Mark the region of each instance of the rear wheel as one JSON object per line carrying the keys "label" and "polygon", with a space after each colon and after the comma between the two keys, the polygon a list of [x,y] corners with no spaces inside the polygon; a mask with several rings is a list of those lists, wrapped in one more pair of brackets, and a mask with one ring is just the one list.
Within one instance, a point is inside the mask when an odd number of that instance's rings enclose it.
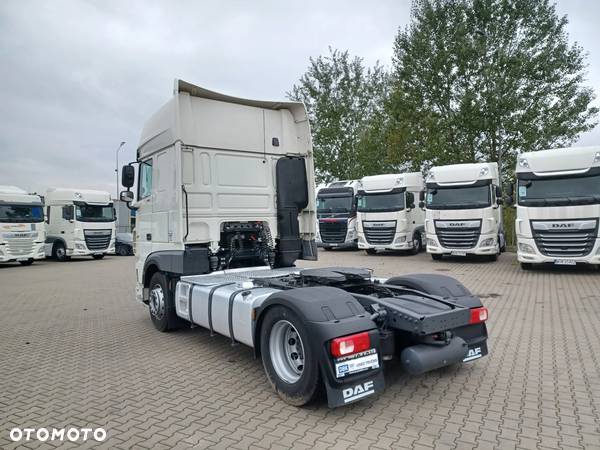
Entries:
{"label": "rear wheel", "polygon": [[437,261],[442,259],[443,254],[439,254],[431,253],[431,255],[432,259]]}
{"label": "rear wheel", "polygon": [[375,249],[370,248],[365,250],[366,254],[371,255],[375,255],[377,253],[376,249]]}
{"label": "rear wheel", "polygon": [[66,261],[70,259],[66,252],[66,248],[62,242],[58,242],[54,244],[53,251],[53,257],[57,260],[62,262]]}
{"label": "rear wheel", "polygon": [[169,281],[165,274],[161,272],[156,272],[151,278],[150,282],[149,305],[149,310],[152,322],[158,330],[164,332],[176,329],[181,325],[181,321],[176,314],[173,297],[169,287]]}
{"label": "rear wheel", "polygon": [[103,259],[105,255],[103,254],[95,254],[91,256],[94,258],[92,259],[98,260]]}
{"label": "rear wheel", "polygon": [[33,258],[29,258],[29,259],[23,261],[19,261],[20,264],[24,266],[28,266],[33,264],[34,260]]}
{"label": "rear wheel", "polygon": [[282,306],[275,306],[267,311],[261,329],[260,347],[264,369],[269,382],[281,398],[288,403],[295,406],[302,406],[313,400],[318,396],[321,384],[319,369],[316,357],[310,345],[308,332],[299,317],[291,310]]}

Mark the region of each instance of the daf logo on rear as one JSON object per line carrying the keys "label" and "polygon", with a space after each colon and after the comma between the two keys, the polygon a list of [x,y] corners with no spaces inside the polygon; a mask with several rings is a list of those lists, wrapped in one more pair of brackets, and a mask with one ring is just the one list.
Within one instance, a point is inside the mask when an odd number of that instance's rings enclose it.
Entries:
{"label": "daf logo on rear", "polygon": [[343,389],[344,404],[345,403],[365,397],[374,393],[374,381],[368,381],[345,389]]}

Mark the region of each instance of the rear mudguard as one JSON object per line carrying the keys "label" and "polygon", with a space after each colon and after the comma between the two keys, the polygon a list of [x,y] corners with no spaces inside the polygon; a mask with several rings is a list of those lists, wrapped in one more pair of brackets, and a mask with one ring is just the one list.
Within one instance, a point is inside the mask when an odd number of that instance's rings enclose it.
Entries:
{"label": "rear mudguard", "polygon": [[[303,319],[310,335],[309,344],[317,356],[322,378],[327,394],[328,406],[332,408],[348,404],[385,390],[378,330],[376,325],[362,306],[352,295],[341,289],[323,286],[300,288],[274,293],[256,309],[253,334],[255,354],[259,357],[260,347],[260,330],[265,311],[271,306],[280,305],[290,309]],[[340,378],[335,377],[335,359],[330,355],[329,344],[332,339],[365,331],[369,333],[372,348],[377,349],[380,367]]]}

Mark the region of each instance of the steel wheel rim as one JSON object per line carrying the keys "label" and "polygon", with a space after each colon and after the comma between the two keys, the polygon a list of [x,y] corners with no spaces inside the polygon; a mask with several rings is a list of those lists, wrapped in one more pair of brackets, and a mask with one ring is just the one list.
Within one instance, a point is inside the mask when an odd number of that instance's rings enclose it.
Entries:
{"label": "steel wheel rim", "polygon": [[62,247],[58,247],[56,251],[56,254],[58,258],[61,258],[65,256],[65,249]]}
{"label": "steel wheel rim", "polygon": [[158,319],[162,319],[164,312],[164,294],[161,284],[156,284],[152,289],[150,293],[149,304],[151,314]]}
{"label": "steel wheel rim", "polygon": [[278,376],[286,383],[293,384],[299,380],[304,370],[304,363],[305,353],[301,337],[293,325],[288,320],[279,320],[272,327],[269,339],[269,350],[273,367]]}

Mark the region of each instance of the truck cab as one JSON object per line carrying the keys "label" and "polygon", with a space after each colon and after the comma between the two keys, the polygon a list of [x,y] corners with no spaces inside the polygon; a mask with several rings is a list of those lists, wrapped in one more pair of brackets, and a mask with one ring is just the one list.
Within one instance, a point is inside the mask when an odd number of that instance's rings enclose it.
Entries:
{"label": "truck cab", "polygon": [[351,180],[349,181],[337,181],[329,183],[325,186],[320,188],[317,193],[317,211],[318,223],[317,242],[318,246],[328,250],[334,248],[356,248],[357,244],[357,228],[356,195],[358,187],[358,180]]}
{"label": "truck cab", "polygon": [[0,186],[0,262],[18,262],[23,265],[31,265],[35,260],[44,259],[45,223],[42,202],[40,196],[29,194],[20,188],[12,186]]}
{"label": "truck cab", "polygon": [[497,163],[472,163],[433,167],[428,174],[426,184],[427,188],[425,201],[426,211],[425,225],[427,237],[427,251],[435,261],[446,255],[460,256],[475,255],[487,256],[490,260],[496,260],[498,256],[505,248],[505,238],[502,217],[502,196]]}
{"label": "truck cab", "polygon": [[515,225],[518,249],[518,259],[523,269],[531,269],[533,264],[549,263],[556,265],[600,264],[600,244],[599,231],[600,209],[600,147],[563,148],[524,153],[518,156],[516,171],[517,216]]}
{"label": "truck cab", "polygon": [[409,250],[416,254],[424,248],[424,213],[422,209],[415,207],[415,203],[424,190],[423,176],[420,172],[400,174],[388,174],[365,177],[360,180],[357,205],[358,217],[358,246],[369,254],[374,254],[379,250]]}
{"label": "truck cab", "polygon": [[47,256],[63,261],[69,260],[73,256],[91,256],[95,259],[101,259],[108,253],[115,253],[115,212],[110,193],[103,191],[79,189],[55,188],[49,188],[45,195],[47,234],[45,250]]}

